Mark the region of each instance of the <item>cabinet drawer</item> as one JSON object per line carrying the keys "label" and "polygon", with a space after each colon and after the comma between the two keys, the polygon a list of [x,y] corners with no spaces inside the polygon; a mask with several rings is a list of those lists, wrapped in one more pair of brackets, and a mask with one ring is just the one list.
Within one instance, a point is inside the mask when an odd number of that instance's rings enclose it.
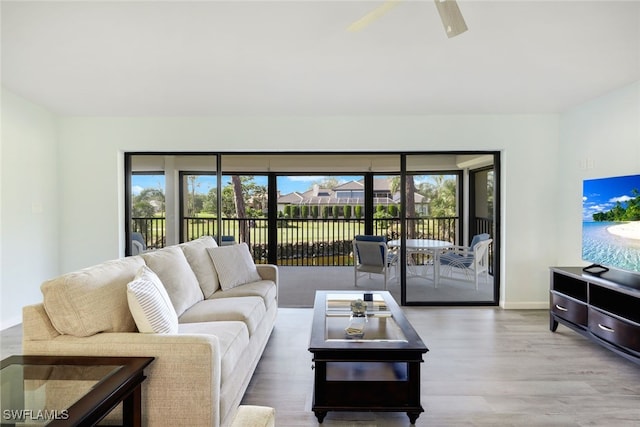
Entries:
{"label": "cabinet drawer", "polygon": [[584,304],[556,293],[552,292],[551,295],[551,308],[552,313],[575,324],[586,327],[587,325],[587,312],[588,312],[586,304]]}
{"label": "cabinet drawer", "polygon": [[589,317],[589,328],[590,332],[599,337],[618,346],[627,348],[636,352],[640,352],[640,326],[629,323],[610,316],[592,308],[589,308],[588,319]]}

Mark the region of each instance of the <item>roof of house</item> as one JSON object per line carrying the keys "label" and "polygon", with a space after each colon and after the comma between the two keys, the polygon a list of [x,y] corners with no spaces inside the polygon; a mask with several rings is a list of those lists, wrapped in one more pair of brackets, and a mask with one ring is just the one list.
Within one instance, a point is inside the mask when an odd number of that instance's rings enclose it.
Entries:
{"label": "roof of house", "polygon": [[[316,186],[304,192],[294,192],[283,195],[278,198],[277,203],[282,204],[319,205],[343,205],[350,204],[355,205],[364,203],[364,197],[336,197],[336,191],[357,191],[365,189],[363,180],[353,180],[340,184],[332,189],[323,189]],[[391,178],[374,178],[374,193],[389,193],[387,197],[375,197],[374,204],[396,204],[400,202],[400,192],[390,195],[391,182]],[[425,197],[419,193],[415,193],[415,203],[420,204],[426,203]]]}

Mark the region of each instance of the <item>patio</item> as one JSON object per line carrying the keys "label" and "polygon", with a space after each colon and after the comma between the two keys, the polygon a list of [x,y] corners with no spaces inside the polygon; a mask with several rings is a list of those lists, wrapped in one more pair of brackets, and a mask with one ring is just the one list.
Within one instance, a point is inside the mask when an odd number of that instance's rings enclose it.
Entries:
{"label": "patio", "polygon": [[[354,284],[354,272],[353,267],[322,267],[306,266],[302,267],[288,266],[279,266],[280,281],[279,292],[279,308],[291,308],[312,307],[316,290],[352,290],[357,293],[368,289],[375,290],[383,290],[383,281],[381,275],[372,275],[370,279],[364,278],[359,281],[360,285],[356,288]],[[433,280],[422,277],[407,277],[407,302],[449,303],[454,302],[485,302],[492,301],[493,295],[493,277],[489,275],[489,283],[481,282],[477,292],[472,282],[457,280],[458,275],[454,274],[454,280],[442,276],[437,290],[434,286]],[[393,278],[389,282],[388,289],[395,299],[400,303],[400,283]]]}

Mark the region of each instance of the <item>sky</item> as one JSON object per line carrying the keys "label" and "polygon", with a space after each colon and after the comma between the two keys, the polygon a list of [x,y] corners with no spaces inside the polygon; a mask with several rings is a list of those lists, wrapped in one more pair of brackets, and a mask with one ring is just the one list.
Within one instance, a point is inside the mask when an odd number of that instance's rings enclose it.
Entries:
{"label": "sky", "polygon": [[592,214],[600,212],[605,212],[611,210],[619,201],[625,208],[627,201],[633,198],[632,191],[634,189],[640,191],[640,175],[629,175],[625,176],[585,180],[583,183],[583,221],[592,221]]}
{"label": "sky", "polygon": [[[277,186],[282,195],[296,191],[303,192],[307,190],[316,182],[325,178],[325,176],[314,175],[312,176],[280,176],[277,180]],[[164,180],[163,176],[153,175],[133,175],[132,182],[133,194],[137,196],[143,188],[159,188],[164,190]],[[211,189],[215,187],[215,175],[209,177],[202,175],[199,181],[200,185],[197,192],[206,193]],[[254,176],[254,182],[258,185],[267,186],[267,176]],[[339,176],[340,182],[347,182],[351,180],[359,180],[363,176],[345,176]],[[229,181],[225,178],[225,184]]]}

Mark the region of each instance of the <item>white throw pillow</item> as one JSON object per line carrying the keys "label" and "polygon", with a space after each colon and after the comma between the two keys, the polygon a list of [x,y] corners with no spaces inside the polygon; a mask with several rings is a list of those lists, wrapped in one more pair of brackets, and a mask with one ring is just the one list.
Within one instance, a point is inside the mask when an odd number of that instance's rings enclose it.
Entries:
{"label": "white throw pillow", "polygon": [[138,272],[134,280],[127,284],[127,298],[130,310],[140,333],[178,333],[178,317],[167,292],[157,275],[148,266],[142,266]]}
{"label": "white throw pillow", "polygon": [[251,257],[247,243],[235,244],[237,245],[224,246],[213,248],[207,248],[216,269],[222,290],[228,290],[240,285],[261,280],[261,277],[258,272],[252,257]]}

